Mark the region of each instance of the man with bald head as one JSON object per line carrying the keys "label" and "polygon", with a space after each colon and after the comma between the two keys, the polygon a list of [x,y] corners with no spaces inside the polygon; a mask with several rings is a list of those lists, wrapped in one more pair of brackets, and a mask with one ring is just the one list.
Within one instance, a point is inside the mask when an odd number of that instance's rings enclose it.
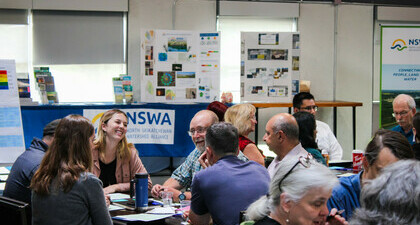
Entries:
{"label": "man with bald head", "polygon": [[273,151],[277,156],[268,167],[268,172],[271,178],[273,177],[278,168],[281,161],[288,160],[296,158],[297,159],[301,156],[307,156],[308,152],[302,147],[299,141],[299,128],[297,122],[293,116],[289,114],[285,113],[281,113],[274,116],[268,121],[266,125],[265,134],[263,139],[266,143],[271,151]]}
{"label": "man with bald head", "polygon": [[399,94],[393,101],[393,114],[392,114],[395,118],[398,125],[391,129],[394,131],[396,131],[404,135],[412,146],[414,143],[413,125],[412,120],[413,122],[413,116],[415,115],[416,111],[416,104],[414,100],[411,96],[404,94]]}
{"label": "man with bald head", "polygon": [[179,166],[173,173],[169,179],[165,181],[163,185],[158,184],[154,185],[151,192],[154,197],[159,197],[160,192],[164,190],[168,191],[173,192],[173,197],[176,202],[180,197],[182,200],[191,198],[191,192],[181,192],[180,190],[184,188],[189,188],[191,185],[193,177],[196,173],[203,168],[198,159],[205,150],[205,137],[208,126],[209,127],[213,124],[219,122],[217,115],[213,112],[209,110],[201,110],[194,116],[190,123],[190,129],[188,133],[191,137],[196,147],[188,156],[184,163]]}

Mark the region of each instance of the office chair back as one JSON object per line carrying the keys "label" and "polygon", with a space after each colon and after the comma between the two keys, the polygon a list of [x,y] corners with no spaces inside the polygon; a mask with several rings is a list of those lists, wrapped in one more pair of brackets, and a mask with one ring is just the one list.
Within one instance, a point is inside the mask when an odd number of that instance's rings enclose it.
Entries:
{"label": "office chair back", "polygon": [[31,223],[31,209],[29,204],[24,202],[22,202],[17,200],[2,196],[0,196],[0,223],[6,225],[30,225]]}

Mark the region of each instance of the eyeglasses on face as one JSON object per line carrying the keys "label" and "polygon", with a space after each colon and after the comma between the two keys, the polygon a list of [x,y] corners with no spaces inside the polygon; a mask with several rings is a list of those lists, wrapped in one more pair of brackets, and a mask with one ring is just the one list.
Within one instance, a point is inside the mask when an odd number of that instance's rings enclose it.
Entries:
{"label": "eyeglasses on face", "polygon": [[307,168],[309,168],[311,164],[310,163],[313,158],[314,157],[310,154],[309,153],[306,157],[300,156],[299,159],[294,165],[283,177],[279,182],[278,186],[280,191],[283,192],[281,186],[282,182],[286,179],[296,166],[300,164],[304,167]]}
{"label": "eyeglasses on face", "polygon": [[313,109],[315,111],[319,110],[318,109],[318,106],[314,105],[316,106],[310,106],[299,108],[302,110],[311,111]]}
{"label": "eyeglasses on face", "polygon": [[188,131],[188,135],[192,137],[194,134],[195,133],[201,134],[205,132],[206,131],[208,127],[198,127],[195,129],[193,128]]}
{"label": "eyeglasses on face", "polygon": [[397,112],[392,113],[392,116],[395,117],[399,115],[400,116],[404,116],[410,111],[407,110],[403,110],[405,111]]}

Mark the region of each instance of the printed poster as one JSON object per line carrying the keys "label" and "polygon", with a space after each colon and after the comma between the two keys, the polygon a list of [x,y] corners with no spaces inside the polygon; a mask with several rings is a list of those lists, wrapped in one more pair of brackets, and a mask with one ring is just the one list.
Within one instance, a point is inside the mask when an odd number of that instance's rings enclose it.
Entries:
{"label": "printed poster", "polygon": [[[151,109],[137,108],[139,109],[120,109],[127,114],[128,119],[127,124],[127,131],[126,136],[129,143],[138,144],[174,144],[175,122],[175,110]],[[96,133],[99,125],[100,117],[109,109],[83,109],[83,115],[91,121],[95,128],[95,133]]]}
{"label": "printed poster", "polygon": [[380,95],[381,101],[380,111],[381,115],[381,119],[380,123],[383,128],[391,128],[397,125],[396,120],[392,116],[393,111],[392,104],[393,99],[399,94],[407,94],[413,97],[416,101],[417,111],[420,111],[420,26],[381,26],[381,93]]}
{"label": "printed poster", "polygon": [[164,30],[141,30],[141,82],[142,86],[141,91],[141,101],[146,102],[164,102],[168,103],[179,102],[186,103],[191,102],[211,102],[219,99],[220,65],[220,34],[216,32],[203,33],[192,31]]}
{"label": "printed poster", "polygon": [[269,32],[241,32],[241,101],[262,102],[290,102],[295,94],[299,92],[299,58],[300,54],[299,41],[299,34],[290,32],[281,32],[277,33]]}
{"label": "printed poster", "polygon": [[21,115],[16,73],[15,60],[0,60],[0,163],[13,163],[16,159],[25,149]]}

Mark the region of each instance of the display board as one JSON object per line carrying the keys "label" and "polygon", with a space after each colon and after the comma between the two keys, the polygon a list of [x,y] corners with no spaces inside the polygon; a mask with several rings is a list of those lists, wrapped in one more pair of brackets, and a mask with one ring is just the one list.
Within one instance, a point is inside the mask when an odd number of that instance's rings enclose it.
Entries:
{"label": "display board", "polygon": [[393,111],[392,104],[393,99],[399,94],[407,94],[411,96],[416,100],[417,110],[419,112],[420,100],[420,26],[387,26],[383,25],[381,28],[381,91],[380,96],[381,100],[380,111],[380,123],[383,128],[390,128],[397,125],[395,120],[392,116]]}
{"label": "display board", "polygon": [[291,32],[280,32],[276,33],[268,32],[241,32],[241,101],[258,102],[290,102],[294,93],[299,93],[299,59],[300,55],[299,40],[299,33]]}
{"label": "display board", "polygon": [[15,60],[0,60],[0,163],[13,163],[16,159],[25,149],[21,115],[17,81],[16,74]]}
{"label": "display board", "polygon": [[141,30],[141,73],[141,102],[155,102],[166,103],[181,102],[185,103],[194,102],[211,102],[219,99],[220,81],[220,34],[216,32],[208,32],[208,33],[192,31],[164,30]]}

